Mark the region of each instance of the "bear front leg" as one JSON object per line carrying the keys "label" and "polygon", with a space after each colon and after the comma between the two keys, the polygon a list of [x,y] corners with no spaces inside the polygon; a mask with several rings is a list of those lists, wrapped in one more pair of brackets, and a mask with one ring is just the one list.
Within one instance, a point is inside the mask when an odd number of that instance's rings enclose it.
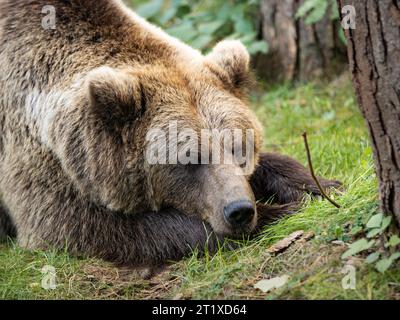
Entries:
{"label": "bear front leg", "polygon": [[[150,267],[159,266],[171,260],[175,261],[190,254],[195,248],[201,253],[207,250],[211,253],[217,249],[220,242],[208,224],[199,219],[188,216],[172,209],[165,209],[159,212],[147,212],[135,214],[124,214],[93,203],[89,197],[82,194],[70,184],[63,182],[61,174],[51,174],[46,176],[46,166],[42,166],[39,162],[35,162],[36,170],[23,170],[27,175],[19,178],[15,176],[13,171],[7,172],[14,183],[7,186],[4,196],[15,220],[18,233],[18,242],[21,246],[31,249],[40,249],[53,248],[62,250],[67,249],[70,254],[89,256],[103,259],[121,265],[137,267]],[[21,165],[16,171],[16,175],[23,168],[28,168]],[[29,175],[29,172],[35,172],[37,175]]]}
{"label": "bear front leg", "polygon": [[[305,167],[295,160],[286,156],[274,153],[261,153],[259,163],[252,176],[250,182],[254,193],[257,200],[267,200],[271,199],[278,204],[286,204],[300,202],[306,192],[318,196],[322,195],[319,190],[309,171]],[[323,179],[319,179],[321,185],[324,189],[341,187],[341,183],[337,181]]]}
{"label": "bear front leg", "polygon": [[200,219],[193,218],[174,210],[165,210],[161,212],[152,212],[128,215],[120,213],[111,212],[103,208],[93,207],[84,210],[77,208],[64,213],[62,218],[52,218],[53,224],[49,227],[50,232],[37,232],[36,237],[40,236],[41,242],[36,244],[42,249],[42,245],[63,249],[66,245],[69,252],[74,255],[84,255],[99,258],[123,266],[156,268],[162,266],[169,261],[177,261],[191,254],[196,248],[200,254],[206,251],[213,253],[218,247],[219,240],[210,227]]}

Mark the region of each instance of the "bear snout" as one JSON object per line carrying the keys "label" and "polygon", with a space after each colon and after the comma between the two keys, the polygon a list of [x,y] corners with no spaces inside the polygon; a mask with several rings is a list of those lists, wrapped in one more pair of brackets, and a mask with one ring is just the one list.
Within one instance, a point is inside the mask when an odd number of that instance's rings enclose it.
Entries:
{"label": "bear snout", "polygon": [[252,222],[254,218],[256,210],[252,202],[244,200],[235,201],[230,203],[224,207],[224,217],[226,222],[234,229],[242,229],[248,227]]}

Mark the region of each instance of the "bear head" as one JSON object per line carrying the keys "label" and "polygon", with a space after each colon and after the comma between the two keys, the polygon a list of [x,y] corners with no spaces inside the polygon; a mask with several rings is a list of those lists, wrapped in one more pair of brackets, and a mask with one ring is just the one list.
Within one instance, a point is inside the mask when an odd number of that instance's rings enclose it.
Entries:
{"label": "bear head", "polygon": [[93,70],[87,75],[84,89],[88,104],[87,129],[89,148],[105,149],[93,170],[100,172],[91,184],[101,202],[114,210],[119,210],[127,213],[144,210],[160,210],[164,208],[174,208],[188,215],[199,217],[208,222],[216,233],[226,235],[236,235],[249,232],[256,226],[257,216],[254,195],[248,182],[258,160],[258,154],[261,142],[261,127],[246,101],[246,91],[249,81],[249,54],[243,45],[236,41],[222,41],[203,59],[201,68],[191,69],[161,63],[124,67],[101,67]]}

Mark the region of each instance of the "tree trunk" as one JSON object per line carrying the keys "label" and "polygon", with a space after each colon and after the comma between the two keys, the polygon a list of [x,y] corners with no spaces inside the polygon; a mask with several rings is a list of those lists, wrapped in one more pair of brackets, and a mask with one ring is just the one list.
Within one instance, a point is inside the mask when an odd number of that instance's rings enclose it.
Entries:
{"label": "tree trunk", "polygon": [[268,56],[258,57],[256,64],[257,70],[261,70],[261,74],[265,79],[290,81],[297,80],[308,80],[317,77],[342,71],[345,67],[345,47],[338,37],[338,30],[339,24],[330,19],[330,12],[328,12],[322,20],[316,24],[308,25],[304,24],[304,19],[297,19],[295,17],[299,7],[304,3],[304,0],[261,0],[262,28],[262,35],[269,45],[269,51]]}
{"label": "tree trunk", "polygon": [[353,81],[359,104],[367,124],[372,141],[376,171],[379,182],[379,190],[382,210],[386,213],[394,215],[400,224],[400,0],[367,0],[363,1],[357,0],[338,0],[339,9],[346,5],[354,5],[356,16],[356,22],[355,29],[350,29],[345,32],[348,42],[348,54]]}

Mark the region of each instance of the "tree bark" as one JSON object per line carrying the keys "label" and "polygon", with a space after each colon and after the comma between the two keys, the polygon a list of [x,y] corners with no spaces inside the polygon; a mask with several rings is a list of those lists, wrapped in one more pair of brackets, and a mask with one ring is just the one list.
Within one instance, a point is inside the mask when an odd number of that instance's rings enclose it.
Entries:
{"label": "tree bark", "polygon": [[353,81],[359,104],[368,127],[372,142],[376,171],[379,182],[379,190],[382,210],[386,213],[394,215],[400,224],[400,0],[338,0],[339,11],[345,4],[354,6],[356,14],[356,24],[354,30],[350,29],[346,31],[346,37],[348,41],[348,54]]}
{"label": "tree bark", "polygon": [[262,35],[269,45],[269,52],[267,56],[257,58],[257,69],[261,71],[261,75],[265,78],[273,80],[282,80],[286,81],[301,80],[307,80],[329,74],[340,72],[345,69],[345,46],[340,41],[338,37],[338,30],[339,24],[330,19],[330,12],[328,12],[322,20],[316,24],[308,25],[304,24],[304,19],[297,19],[295,17],[299,7],[304,3],[304,0],[261,0],[262,28]]}

